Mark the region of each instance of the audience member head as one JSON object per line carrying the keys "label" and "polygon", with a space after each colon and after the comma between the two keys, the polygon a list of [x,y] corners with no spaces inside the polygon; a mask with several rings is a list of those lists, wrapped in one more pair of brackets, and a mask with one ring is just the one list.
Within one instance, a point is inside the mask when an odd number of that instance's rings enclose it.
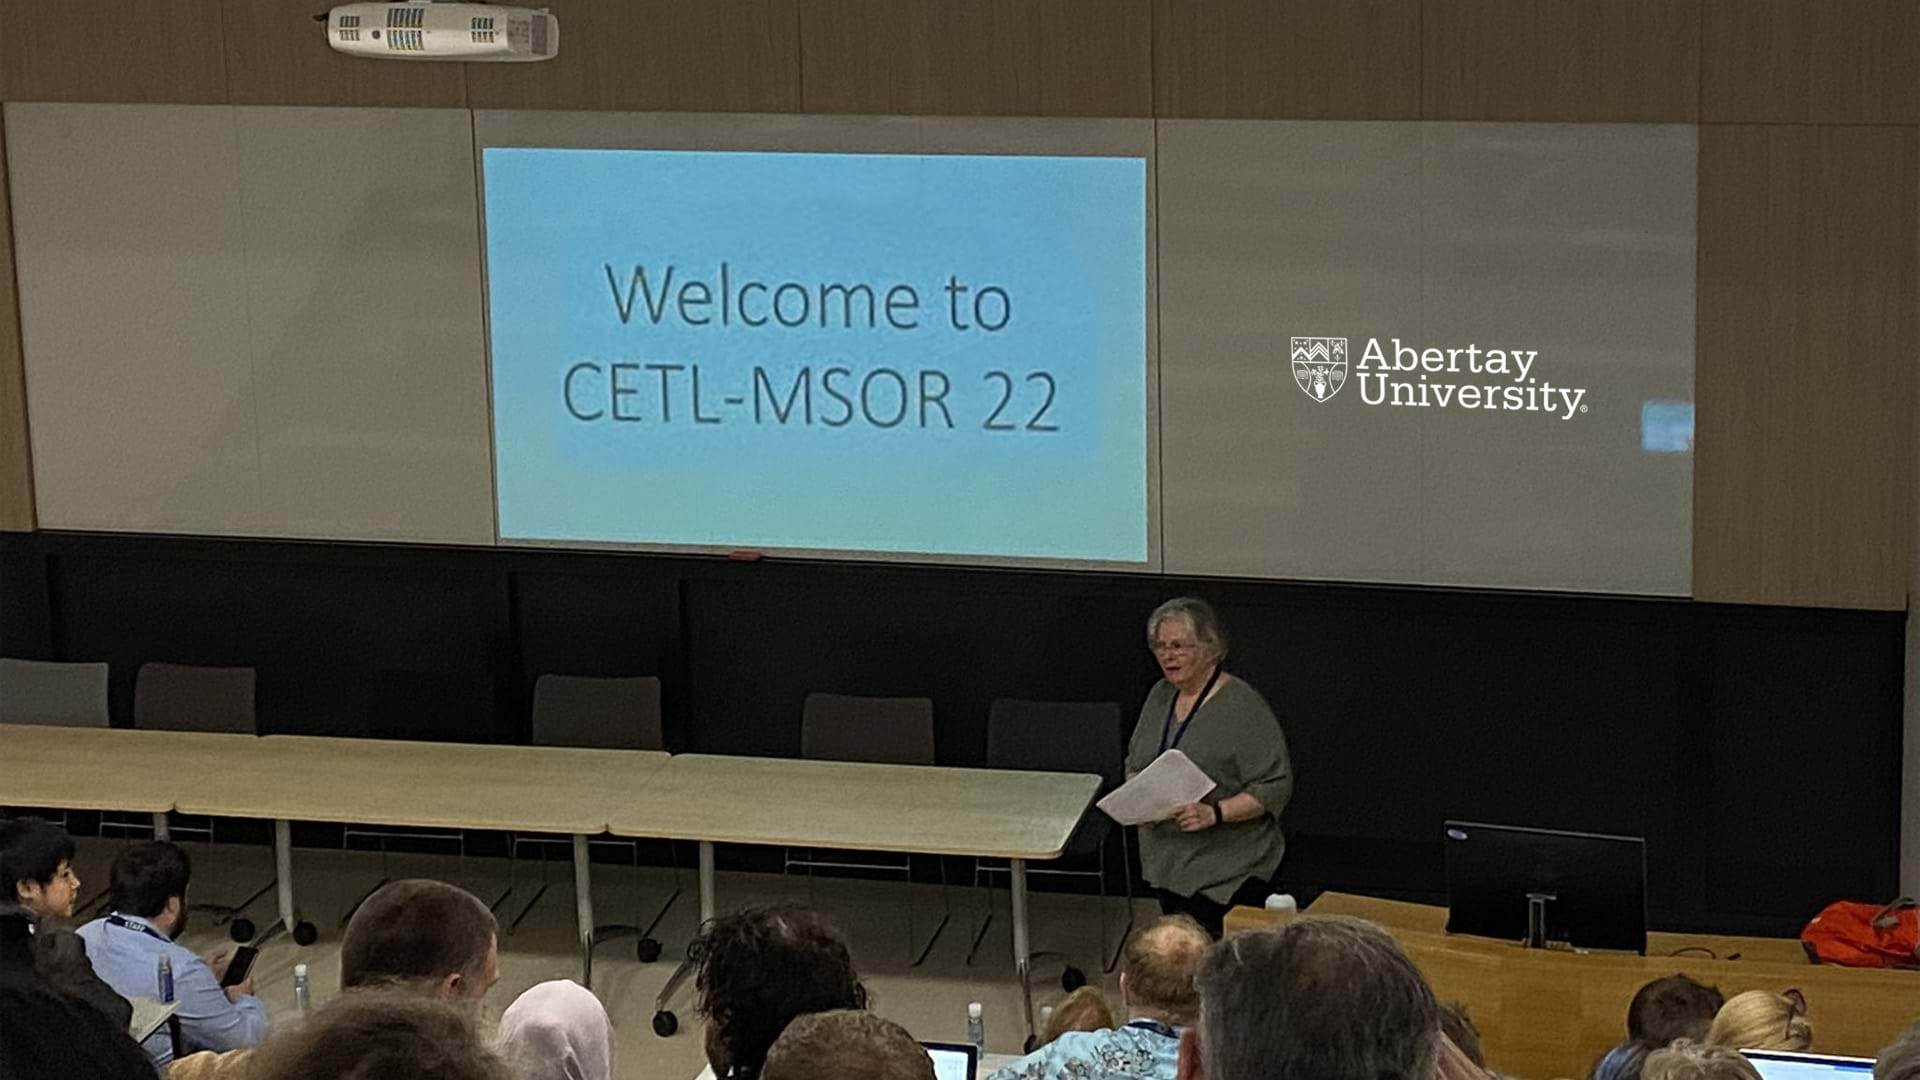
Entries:
{"label": "audience member head", "polygon": [[1675,974],[1647,983],[1636,993],[1629,1007],[1627,1026],[1629,1038],[1656,1048],[1665,1046],[1679,1039],[1702,1041],[1724,1001],[1723,995],[1717,988],[1700,983],[1684,975]]}
{"label": "audience member head", "polygon": [[1197,978],[1201,1001],[1199,1021],[1183,1038],[1180,1055],[1181,1080],[1428,1080],[1434,1075],[1440,1033],[1438,1004],[1423,977],[1385,930],[1359,919],[1306,917],[1275,930],[1248,932],[1229,937],[1210,951]]}
{"label": "audience member head", "polygon": [[1127,940],[1120,983],[1123,1006],[1131,1017],[1143,1017],[1182,1027],[1193,1025],[1199,1013],[1199,993],[1194,981],[1213,944],[1212,938],[1195,920],[1183,914],[1159,918]]}
{"label": "audience member head", "polygon": [[23,975],[0,976],[0,1078],[58,1077],[64,1080],[156,1080],[155,1067],[137,1043],[99,1010]]}
{"label": "audience member head", "polygon": [[1118,1022],[1105,996],[1097,986],[1085,985],[1071,992],[1057,1004],[1049,1015],[1038,1039],[1040,1045],[1049,1044],[1068,1032],[1091,1032],[1112,1029],[1118,1026]]}
{"label": "audience member head", "polygon": [[372,987],[397,987],[447,1000],[481,999],[498,979],[497,924],[489,909],[473,895],[451,884],[423,879],[394,881],[371,894],[352,915],[341,944],[341,985],[346,991]]}
{"label": "audience member head", "polygon": [[255,1052],[247,1074],[253,1080],[381,1080],[403,1077],[413,1080],[513,1080],[509,1067],[482,1039],[473,1010],[409,993],[372,991],[342,995],[315,1012],[301,1025],[270,1040]]}
{"label": "audience member head", "polygon": [[1440,1022],[1442,1031],[1450,1042],[1476,1067],[1486,1069],[1486,1062],[1480,1040],[1480,1033],[1463,1003],[1453,1002],[1441,1005]]}
{"label": "audience member head", "polygon": [[1873,1080],[1920,1080],[1920,1023],[1916,1023],[1905,1031],[1889,1046],[1879,1053],[1873,1071]]}
{"label": "audience member head", "polygon": [[1682,1039],[1665,1048],[1650,1051],[1641,1072],[1643,1080],[1761,1080],[1758,1070],[1735,1049]]}
{"label": "audience member head", "polygon": [[767,1052],[761,1080],[936,1080],[931,1058],[904,1028],[864,1010],[836,1010],[800,1016],[790,1023]]}
{"label": "audience member head", "polygon": [[1737,994],[1726,1002],[1717,1013],[1706,1036],[1706,1042],[1728,1048],[1786,1051],[1804,1051],[1812,1046],[1813,1032],[1807,1016],[1807,1003],[1798,990],[1779,993],[1755,990]]}
{"label": "audience member head", "polygon": [[594,994],[568,979],[540,983],[519,996],[506,1010],[500,1023],[498,1044],[503,1057],[518,1069],[521,1080],[613,1080],[614,1033],[606,1010]]}
{"label": "audience member head", "polygon": [[868,1007],[868,995],[856,972],[847,946],[835,929],[819,914],[793,904],[754,907],[718,918],[709,923],[689,946],[689,960],[695,967],[699,1009],[707,1021],[706,1052],[718,1078],[758,1076],[769,1048],[794,1018],[811,1013]]}
{"label": "audience member head", "polygon": [[71,917],[81,883],[71,866],[75,853],[73,842],[60,826],[34,816],[0,821],[0,884],[6,888],[0,902],[16,903],[27,909],[35,919]]}
{"label": "audience member head", "polygon": [[109,908],[117,913],[137,916],[150,922],[156,929],[177,939],[186,929],[186,897],[191,875],[191,864],[185,849],[166,841],[147,841],[129,845],[115,860],[109,872]]}
{"label": "audience member head", "polygon": [[1633,1040],[1629,1040],[1612,1049],[1597,1062],[1590,1075],[1590,1080],[1641,1080],[1641,1073],[1648,1055],[1652,1048],[1648,1044]]}

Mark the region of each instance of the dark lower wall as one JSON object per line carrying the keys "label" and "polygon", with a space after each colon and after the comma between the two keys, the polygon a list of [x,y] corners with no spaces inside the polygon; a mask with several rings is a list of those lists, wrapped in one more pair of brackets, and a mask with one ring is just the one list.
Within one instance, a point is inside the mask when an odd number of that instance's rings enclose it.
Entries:
{"label": "dark lower wall", "polygon": [[712,560],[590,553],[255,542],[43,533],[0,537],[0,654],[112,663],[116,724],[130,722],[133,674],[144,660],[257,666],[262,729],[270,733],[366,734],[377,729],[480,741],[524,739],[531,680],[542,672],[663,675],[673,748],[727,753],[796,754],[801,700],[811,690],[934,697],[942,762],[966,766],[983,760],[987,704],[997,696],[1121,701],[1131,715],[1155,677],[1142,620],[1157,601],[1186,590],[1211,597],[1234,630],[1232,669],[1265,692],[1283,718],[1298,773],[1288,880],[1419,897],[1441,892],[1440,822],[1450,817],[1646,835],[1655,922],[1676,928],[1791,931],[1831,898],[1885,899],[1896,892],[1903,624],[1900,614],[1731,607],[1685,602],[1104,575]]}

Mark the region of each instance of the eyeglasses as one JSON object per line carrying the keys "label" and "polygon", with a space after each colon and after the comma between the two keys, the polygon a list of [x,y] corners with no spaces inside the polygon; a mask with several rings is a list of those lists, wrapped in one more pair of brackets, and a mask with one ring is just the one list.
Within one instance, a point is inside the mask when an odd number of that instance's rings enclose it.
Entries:
{"label": "eyeglasses", "polygon": [[1186,641],[1171,642],[1153,641],[1148,641],[1150,651],[1156,654],[1186,654],[1196,651],[1199,647],[1198,642]]}

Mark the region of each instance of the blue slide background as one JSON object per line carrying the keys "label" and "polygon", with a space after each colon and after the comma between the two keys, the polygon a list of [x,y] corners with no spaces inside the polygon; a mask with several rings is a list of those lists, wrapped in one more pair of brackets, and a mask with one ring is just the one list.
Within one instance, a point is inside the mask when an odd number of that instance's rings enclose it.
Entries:
{"label": "blue slide background", "polygon": [[[1135,562],[1148,559],[1145,161],[1133,158],[866,155],[488,148],[483,152],[497,499],[502,539],[835,550]],[[883,302],[890,285],[909,283],[919,292],[918,330],[872,329],[860,326],[750,327],[719,327],[718,273],[724,259],[733,279],[785,283],[868,283]],[[857,409],[860,376],[880,365],[900,371],[913,391],[921,368],[945,372],[954,426],[920,427],[917,407],[899,427],[823,426],[819,417],[844,411],[821,392],[820,373],[830,365],[848,366]],[[673,375],[669,417],[662,416],[659,373],[629,372],[622,408],[638,422],[575,420],[562,390],[568,369],[579,361],[698,364],[703,412],[721,423],[693,424],[687,373]],[[670,263],[675,285],[698,278],[713,290],[712,326],[688,326],[669,308],[656,326],[637,293],[630,322],[620,322],[605,268],[610,263],[623,294],[638,262],[658,295]],[[1000,333],[952,330],[945,285],[951,274],[975,289],[997,284],[1012,298],[1012,319]],[[812,367],[814,424],[755,422],[753,366],[760,365],[783,401],[800,367]],[[1014,395],[999,419],[1024,427],[1045,394],[1025,373],[1049,371],[1058,385],[1047,432],[981,430],[1004,392],[983,374],[997,368],[1014,376]],[[610,408],[606,374],[576,379],[576,405],[583,413]],[[874,411],[890,419],[898,397],[890,380],[874,384]]]}

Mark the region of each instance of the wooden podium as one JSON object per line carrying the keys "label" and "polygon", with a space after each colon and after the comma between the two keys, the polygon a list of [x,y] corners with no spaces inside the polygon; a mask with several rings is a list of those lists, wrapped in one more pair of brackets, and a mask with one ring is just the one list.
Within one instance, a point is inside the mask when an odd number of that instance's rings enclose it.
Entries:
{"label": "wooden podium", "polygon": [[[1528,1080],[1585,1077],[1602,1054],[1626,1038],[1626,1011],[1635,991],[1652,979],[1679,972],[1720,988],[1728,996],[1747,990],[1802,990],[1808,1002],[1816,1052],[1873,1057],[1920,1016],[1920,972],[1851,969],[1810,964],[1797,940],[1650,933],[1647,955],[1526,949],[1515,943],[1445,933],[1445,908],[1327,893],[1310,907],[1309,915],[1354,915],[1377,923],[1392,932],[1444,1001],[1463,1003],[1480,1029],[1489,1067]],[[1290,917],[1258,909],[1235,908],[1225,922],[1229,933],[1279,924]]]}

